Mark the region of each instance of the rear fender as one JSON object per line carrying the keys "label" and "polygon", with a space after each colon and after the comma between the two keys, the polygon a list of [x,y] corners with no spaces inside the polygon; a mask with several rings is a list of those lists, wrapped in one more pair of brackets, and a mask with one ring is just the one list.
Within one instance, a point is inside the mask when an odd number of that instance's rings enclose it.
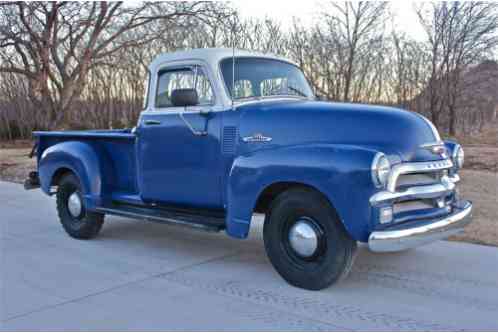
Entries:
{"label": "rear fender", "polygon": [[374,189],[371,178],[371,164],[376,151],[349,145],[333,145],[317,144],[315,145],[304,145],[273,149],[261,150],[251,155],[238,157],[234,162],[230,172],[227,193],[227,233],[231,236],[239,238],[247,237],[254,208],[260,195],[267,187],[280,182],[288,182],[299,183],[314,188],[326,196],[336,210],[345,228],[353,239],[363,241],[367,240],[371,229],[369,198],[373,193]]}
{"label": "rear fender", "polygon": [[45,193],[50,194],[50,189],[53,184],[54,178],[58,171],[63,169],[67,169],[74,173],[79,179],[86,203],[86,207],[90,209],[102,205],[102,201],[106,193],[109,193],[109,184],[113,183],[112,174],[112,161],[108,158],[106,153],[101,149],[88,143],[75,141],[69,141],[56,144],[44,150],[40,158],[38,169],[41,187]]}

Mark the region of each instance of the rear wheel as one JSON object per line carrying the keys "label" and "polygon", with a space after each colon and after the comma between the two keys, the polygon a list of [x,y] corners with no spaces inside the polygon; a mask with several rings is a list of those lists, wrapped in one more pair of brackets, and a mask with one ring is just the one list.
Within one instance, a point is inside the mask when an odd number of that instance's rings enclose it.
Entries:
{"label": "rear wheel", "polygon": [[356,249],[356,242],[348,235],[334,209],[323,195],[315,191],[305,188],[294,188],[279,195],[272,204],[266,218],[264,226],[264,237],[265,249],[272,264],[280,275],[290,284],[302,288],[312,290],[319,290],[329,286],[347,275],[351,269]]}
{"label": "rear wheel", "polygon": [[104,214],[88,211],[85,206],[79,181],[74,174],[67,174],[62,177],[59,183],[57,195],[57,209],[59,218],[62,225],[66,232],[72,237],[79,239],[89,239],[94,237],[99,233],[104,221]]}

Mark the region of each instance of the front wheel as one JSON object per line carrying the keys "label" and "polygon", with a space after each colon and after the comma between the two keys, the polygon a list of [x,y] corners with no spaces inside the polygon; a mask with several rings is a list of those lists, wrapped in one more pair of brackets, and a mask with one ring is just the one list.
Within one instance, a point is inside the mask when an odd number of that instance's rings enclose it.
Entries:
{"label": "front wheel", "polygon": [[80,184],[77,178],[72,174],[67,174],[61,178],[59,183],[57,195],[57,209],[59,218],[62,225],[65,230],[71,237],[79,239],[89,239],[94,237],[99,233],[104,221],[104,214],[88,211],[85,207]]}
{"label": "front wheel", "polygon": [[347,275],[351,269],[356,251],[356,243],[347,233],[334,209],[323,195],[307,188],[295,188],[287,191],[279,195],[272,204],[265,220],[264,227],[264,243],[267,254],[272,264],[279,274],[289,283],[297,287],[312,290],[318,290],[326,288]]}

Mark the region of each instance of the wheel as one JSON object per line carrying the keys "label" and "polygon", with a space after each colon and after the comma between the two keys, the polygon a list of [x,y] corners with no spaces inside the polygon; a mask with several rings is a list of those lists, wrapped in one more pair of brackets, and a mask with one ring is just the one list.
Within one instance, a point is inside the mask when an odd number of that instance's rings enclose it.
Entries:
{"label": "wheel", "polygon": [[326,288],[346,276],[352,267],[356,250],[356,242],[348,234],[344,228],[337,214],[326,198],[318,192],[305,188],[295,188],[280,194],[271,205],[270,210],[265,219],[264,228],[264,243],[267,254],[276,271],[290,284],[300,288],[311,290],[318,290]]}
{"label": "wheel", "polygon": [[62,225],[65,230],[71,237],[79,239],[89,239],[94,237],[99,233],[104,221],[104,214],[88,211],[85,208],[80,183],[76,176],[72,174],[68,174],[63,176],[59,183],[57,195],[57,209],[59,218]]}

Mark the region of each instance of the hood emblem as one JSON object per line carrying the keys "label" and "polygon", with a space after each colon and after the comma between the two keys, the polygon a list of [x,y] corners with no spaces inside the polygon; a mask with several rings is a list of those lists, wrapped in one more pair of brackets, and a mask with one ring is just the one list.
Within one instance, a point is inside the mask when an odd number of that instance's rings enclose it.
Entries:
{"label": "hood emblem", "polygon": [[430,143],[421,145],[421,148],[423,148],[430,151],[432,153],[436,155],[440,155],[443,158],[447,158],[447,151],[445,146],[444,143],[440,142],[436,142],[434,143]]}
{"label": "hood emblem", "polygon": [[260,133],[257,133],[250,136],[246,137],[245,136],[242,140],[245,142],[268,142],[272,140],[272,138],[270,137],[264,136],[264,135]]}

